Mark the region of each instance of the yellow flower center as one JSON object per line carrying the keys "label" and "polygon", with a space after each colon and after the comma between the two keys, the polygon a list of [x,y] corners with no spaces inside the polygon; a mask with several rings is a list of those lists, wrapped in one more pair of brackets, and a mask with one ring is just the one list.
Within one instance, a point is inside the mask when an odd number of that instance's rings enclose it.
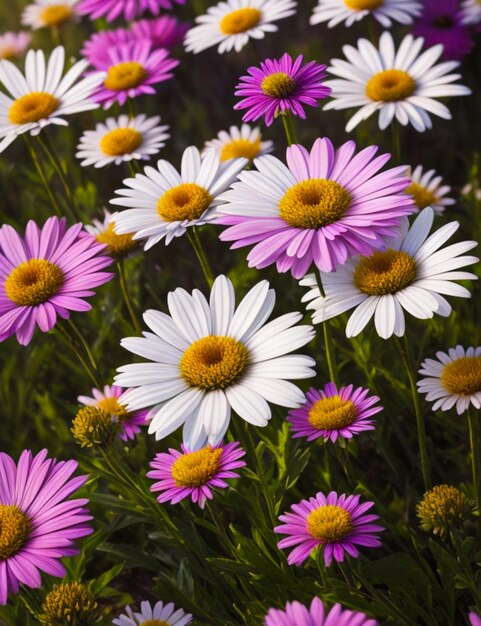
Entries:
{"label": "yellow flower center", "polygon": [[187,453],[177,459],[172,466],[172,476],[178,487],[198,487],[205,484],[216,475],[219,470],[222,448],[214,448],[208,446],[198,451]]}
{"label": "yellow flower center", "polygon": [[362,257],[354,272],[353,278],[355,286],[362,292],[370,296],[379,296],[389,294],[393,294],[403,289],[412,283],[416,277],[416,264],[414,260],[410,255],[403,251],[389,249],[382,252],[375,252],[368,257]]}
{"label": "yellow flower center", "polygon": [[472,513],[474,508],[474,503],[468,499],[465,495],[456,488],[449,485],[443,484],[435,486],[429,491],[425,493],[422,499],[417,505],[417,515],[420,520],[420,525],[423,530],[438,533],[442,536],[446,534],[452,524],[461,521]]}
{"label": "yellow flower center", "polygon": [[20,306],[33,306],[48,301],[59,290],[63,283],[64,275],[61,269],[56,265],[44,259],[32,259],[17,266],[8,276],[5,283],[5,291],[8,298],[16,304]]}
{"label": "yellow flower center", "polygon": [[13,47],[6,47],[1,50],[0,51],[0,59],[4,59],[8,60],[16,57],[17,55],[17,50]]}
{"label": "yellow flower center", "polygon": [[295,88],[296,84],[293,78],[284,72],[279,72],[268,75],[261,81],[261,88],[264,93],[265,94],[274,98],[281,98],[289,96]]}
{"label": "yellow flower center", "polygon": [[345,537],[352,531],[353,527],[352,521],[350,513],[342,507],[335,505],[324,505],[316,509],[309,514],[307,518],[307,531],[314,537],[323,543],[339,541]]}
{"label": "yellow flower center", "polygon": [[49,626],[62,626],[68,624],[79,626],[86,624],[91,624],[97,621],[98,617],[97,603],[91,591],[83,584],[76,582],[71,582],[53,586],[55,587],[47,594],[42,605],[42,612],[41,621]]}
{"label": "yellow flower center", "polygon": [[107,245],[107,252],[115,257],[120,257],[126,254],[132,250],[137,246],[137,242],[133,240],[133,234],[129,233],[123,234],[116,234],[114,231],[115,223],[110,223],[106,229],[95,237],[98,241]]}
{"label": "yellow flower center", "polygon": [[107,72],[107,76],[104,82],[104,86],[108,89],[114,91],[118,91],[125,90],[139,86],[147,76],[147,72],[141,63],[134,62],[123,62],[110,67]]}
{"label": "yellow flower center", "polygon": [[256,26],[260,22],[262,15],[258,9],[247,7],[232,11],[223,17],[219,25],[221,32],[226,35],[234,35],[245,32]]}
{"label": "yellow flower center", "polygon": [[223,389],[235,383],[243,374],[248,364],[249,356],[247,348],[240,342],[230,337],[210,335],[202,338],[191,344],[184,353],[180,361],[180,371],[183,378],[191,386],[206,390]]}
{"label": "yellow flower center", "polygon": [[64,4],[56,4],[45,7],[40,14],[40,18],[43,23],[47,26],[51,27],[55,27],[65,23],[71,19],[73,12],[72,7],[68,5]]}
{"label": "yellow flower center", "polygon": [[402,70],[392,69],[382,71],[374,75],[368,82],[366,86],[366,94],[370,99],[374,101],[391,102],[403,100],[407,98],[413,94],[416,88],[416,82],[408,73]]}
{"label": "yellow flower center", "polygon": [[213,200],[213,198],[205,188],[193,183],[183,183],[166,191],[159,199],[157,203],[157,212],[162,219],[169,222],[180,221],[199,219],[209,207]]}
{"label": "yellow flower center", "polygon": [[98,401],[97,406],[104,411],[116,416],[119,421],[123,421],[128,416],[128,412],[125,405],[120,404],[117,397],[108,397]]}
{"label": "yellow flower center", "polygon": [[113,414],[106,410],[98,406],[84,406],[78,412],[72,423],[71,431],[77,443],[84,447],[89,447],[112,444],[118,432],[121,419],[117,414]]}
{"label": "yellow flower center", "polygon": [[290,225],[297,228],[310,229],[317,229],[335,222],[345,214],[351,204],[351,197],[348,191],[336,182],[328,179],[310,179],[298,183],[289,189],[280,201],[279,206],[281,218]]}
{"label": "yellow flower center", "polygon": [[139,626],[170,626],[168,622],[161,620],[154,619],[152,620],[147,620],[140,623]]}
{"label": "yellow flower center", "polygon": [[28,538],[31,528],[31,523],[29,518],[15,505],[6,505],[0,504],[0,562],[5,561],[20,550]]}
{"label": "yellow flower center", "polygon": [[252,141],[245,139],[236,139],[224,145],[221,151],[220,158],[221,161],[225,161],[230,159],[243,157],[252,160],[259,154],[261,147],[261,140],[259,139]]}
{"label": "yellow flower center", "polygon": [[371,11],[378,8],[384,4],[384,0],[344,0],[346,7],[353,10],[358,11],[367,10]]}
{"label": "yellow flower center", "polygon": [[430,191],[424,187],[413,181],[405,191],[406,194],[413,196],[413,200],[416,207],[421,210],[435,203],[438,199],[435,194]]}
{"label": "yellow flower center", "polygon": [[440,379],[443,386],[450,394],[456,395],[469,396],[481,391],[481,357],[461,357],[445,365],[442,371]]}
{"label": "yellow flower center", "polygon": [[122,156],[133,152],[142,144],[142,134],[138,131],[132,128],[118,128],[113,130],[112,130],[102,137],[100,144],[100,148],[103,153],[108,156]]}
{"label": "yellow flower center", "polygon": [[348,400],[343,400],[340,396],[336,395],[331,397],[323,398],[317,401],[310,409],[308,415],[308,420],[311,425],[320,430],[331,430],[340,429],[352,424],[357,414],[355,404]]}
{"label": "yellow flower center", "polygon": [[16,99],[10,107],[8,115],[9,121],[13,124],[24,124],[38,122],[39,120],[48,118],[58,107],[60,103],[58,99],[46,92],[31,92]]}

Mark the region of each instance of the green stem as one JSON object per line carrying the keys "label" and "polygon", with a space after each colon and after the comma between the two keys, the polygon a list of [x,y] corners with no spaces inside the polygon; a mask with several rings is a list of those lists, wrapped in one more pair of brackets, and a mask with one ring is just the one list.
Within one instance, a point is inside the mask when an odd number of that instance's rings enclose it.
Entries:
{"label": "green stem", "polygon": [[129,313],[134,329],[136,334],[141,335],[141,327],[135,312],[129,293],[127,285],[126,277],[125,272],[124,261],[125,260],[121,259],[117,261],[117,265],[119,276],[119,280],[124,301]]}
{"label": "green stem", "polygon": [[77,341],[76,340],[62,323],[58,323],[57,327],[60,333],[64,338],[78,359],[81,363],[88,375],[96,387],[100,389],[100,383],[97,378],[95,374],[92,370],[88,362],[83,354]]}
{"label": "green stem", "polygon": [[198,231],[196,226],[188,227],[187,234],[190,242],[196,254],[200,264],[206,281],[209,288],[211,288],[214,282],[214,276],[200,239]]}
{"label": "green stem", "polygon": [[73,322],[70,318],[66,321],[78,339],[83,347],[93,369],[96,373],[98,370],[98,366],[92,353],[89,346],[81,333]]}
{"label": "green stem", "polygon": [[[478,417],[470,405],[467,412],[468,416],[469,433],[471,452],[471,462],[473,486],[475,491],[475,499],[478,511],[481,515],[481,473],[480,450],[481,440],[480,442]],[[478,515],[478,521],[480,521],[481,519]]]}
{"label": "green stem", "polygon": [[288,146],[297,143],[297,139],[296,134],[294,123],[291,112],[288,110],[281,115],[287,140]]}
{"label": "green stem", "polygon": [[41,180],[46,192],[49,199],[52,204],[57,215],[60,219],[63,215],[61,210],[53,193],[52,192],[45,174],[40,164],[38,157],[32,144],[28,137],[24,134],[23,136],[26,142],[27,147],[36,168],[38,174]]}
{"label": "green stem", "polygon": [[395,165],[399,164],[400,160],[400,126],[397,121],[398,120],[393,119],[391,123],[392,139],[392,158]]}
{"label": "green stem", "polygon": [[[327,364],[330,381],[336,383],[337,376],[336,373],[336,367],[333,355],[332,344],[332,339],[330,334],[330,330],[329,325],[327,320],[322,323],[325,351]],[[322,296],[322,282],[320,272],[316,265],[314,267],[314,271],[319,290]]]}

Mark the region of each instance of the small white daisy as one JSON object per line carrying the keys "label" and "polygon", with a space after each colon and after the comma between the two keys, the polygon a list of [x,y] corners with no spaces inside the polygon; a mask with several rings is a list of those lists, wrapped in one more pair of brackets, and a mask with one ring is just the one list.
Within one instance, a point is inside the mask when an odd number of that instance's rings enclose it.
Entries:
{"label": "small white daisy", "polygon": [[360,107],[347,124],[346,131],[350,132],[362,121],[379,111],[379,128],[384,129],[396,118],[400,124],[404,126],[410,123],[417,131],[422,132],[432,127],[429,112],[445,119],[452,119],[449,109],[435,98],[469,95],[472,91],[465,86],[451,84],[461,76],[447,73],[459,66],[459,61],[450,61],[434,65],[442,54],[443,46],[437,45],[427,49],[421,53],[423,38],[414,39],[412,35],[406,35],[396,52],[391,34],[386,31],[381,36],[378,49],[366,39],[359,39],[357,48],[347,45],[343,47],[343,51],[349,61],[334,59],[328,71],[341,79],[326,81],[325,85],[332,89],[331,95],[333,99],[325,105],[324,109],[343,109]]}
{"label": "small white daisy", "polygon": [[57,28],[68,22],[78,21],[79,16],[76,12],[76,5],[80,0],[35,0],[33,4],[27,5],[24,10],[21,17],[21,23],[26,26],[30,27],[34,30],[42,28]]}
{"label": "small white daisy", "polygon": [[476,263],[479,259],[473,256],[459,256],[478,245],[476,241],[465,241],[440,249],[459,227],[459,222],[451,222],[428,236],[433,222],[434,212],[429,206],[419,214],[410,228],[406,218],[399,238],[386,239],[386,251],[374,252],[371,256],[353,258],[332,273],[320,273],[325,296],[321,296],[317,281],[313,274],[306,276],[299,284],[311,288],[302,301],[311,301],[307,308],[314,310],[313,323],[321,323],[355,307],[346,327],[346,337],[356,336],[364,329],[373,316],[377,333],[384,340],[394,335],[403,336],[405,332],[405,318],[403,309],[418,319],[431,319],[435,313],[447,318],[451,312],[451,306],[441,294],[467,298],[472,296],[466,288],[453,281],[478,278],[475,274],[457,270],[462,267]]}
{"label": "small white daisy", "polygon": [[315,375],[313,358],[303,355],[289,353],[308,343],[315,336],[312,326],[296,324],[303,318],[301,313],[288,313],[265,324],[274,307],[276,296],[267,281],[261,281],[250,290],[236,308],[233,284],[223,275],[214,281],[209,302],[198,289],[191,294],[179,288],[167,295],[170,315],[149,309],[144,315],[144,321],[153,332],[143,332],[144,337],[124,338],[120,343],[125,349],[154,362],[129,364],[119,368],[115,381],[120,387],[131,387],[120,397],[129,410],[152,407],[149,433],[155,433],[156,439],[163,439],[183,424],[184,444],[191,450],[197,450],[206,444],[215,445],[220,443],[229,425],[232,410],[241,418],[255,426],[266,426],[271,416],[270,402],[285,407],[296,408],[305,400],[302,391],[287,380],[308,378]]}
{"label": "small white daisy", "polygon": [[185,626],[192,621],[193,616],[181,609],[175,610],[173,603],[164,604],[160,600],[152,607],[148,600],[141,602],[141,612],[135,612],[128,606],[124,607],[127,615],[122,615],[113,620],[112,624],[116,626],[141,626],[148,623],[153,626],[156,624],[171,626]]}
{"label": "small white daisy", "polygon": [[53,50],[47,64],[43,51],[29,50],[25,63],[25,77],[11,61],[0,60],[0,82],[11,96],[0,93],[0,139],[0,153],[19,135],[29,131],[33,135],[39,134],[44,127],[50,124],[68,125],[63,116],[99,108],[98,104],[89,99],[91,94],[106,76],[105,72],[97,72],[75,83],[88,66],[88,61],[82,60],[74,64],[62,78],[65,61],[65,50],[61,45]]}
{"label": "small white daisy", "polygon": [[478,24],[481,20],[481,3],[477,0],[464,0],[461,5],[461,10],[462,22],[465,24]]}
{"label": "small white daisy", "polygon": [[312,25],[328,21],[328,27],[332,28],[344,21],[347,28],[370,14],[385,28],[391,27],[393,21],[403,24],[411,24],[414,18],[422,13],[422,4],[415,0],[318,0],[318,4],[315,8],[310,20]]}
{"label": "small white daisy", "polygon": [[291,16],[296,12],[297,2],[293,0],[227,0],[209,8],[207,13],[196,18],[197,25],[189,30],[184,41],[187,50],[197,53],[218,44],[218,52],[223,53],[234,49],[238,52],[246,45],[250,38],[261,39],[269,32],[274,32],[279,29],[272,22]]}
{"label": "small white daisy", "polygon": [[4,32],[0,37],[0,59],[10,59],[20,57],[26,51],[30,44],[32,37],[30,33],[24,32]]}
{"label": "small white daisy", "polygon": [[129,233],[120,235],[114,232],[116,214],[112,214],[104,208],[104,220],[93,219],[92,224],[85,224],[84,228],[100,242],[107,246],[105,252],[116,258],[121,258],[128,254],[137,248],[139,244],[133,240],[133,234]]}
{"label": "small white daisy", "polygon": [[459,415],[466,411],[471,403],[477,409],[481,409],[481,347],[470,347],[466,349],[459,345],[454,348],[449,349],[448,353],[440,351],[435,354],[438,360],[427,359],[422,363],[419,373],[427,376],[417,382],[419,393],[426,394],[426,401],[435,401],[432,407],[433,411],[439,410],[446,411],[456,405],[456,410]]}
{"label": "small white daisy", "polygon": [[142,114],[132,118],[127,115],[122,115],[117,119],[109,118],[103,123],[97,123],[95,130],[88,130],[84,132],[77,147],[76,157],[83,160],[80,165],[85,166],[93,165],[97,168],[103,167],[111,163],[118,165],[123,162],[138,159],[149,160],[151,155],[158,153],[170,136],[166,131],[170,128],[165,125],[159,127],[160,115],[148,119],[146,115]]}
{"label": "small white daisy", "polygon": [[110,200],[111,204],[132,208],[115,214],[115,230],[116,234],[135,233],[134,239],[146,239],[145,250],[149,249],[164,238],[167,245],[176,237],[182,236],[190,226],[201,225],[211,220],[213,210],[220,202],[216,197],[228,188],[249,161],[242,158],[221,162],[215,149],[209,149],[202,158],[197,147],[189,146],[183,154],[180,174],[168,161],[159,160],[156,169],[148,165],[143,173],[122,181],[128,187],[115,191],[121,197]]}
{"label": "small white daisy", "polygon": [[437,214],[441,214],[447,206],[455,205],[455,199],[445,196],[451,191],[451,187],[447,185],[443,185],[442,176],[436,176],[435,170],[429,170],[424,172],[422,166],[418,165],[413,171],[408,170],[407,176],[412,180],[410,186],[406,189],[406,193],[413,196],[415,206],[420,210],[430,206]]}
{"label": "small white daisy", "polygon": [[258,127],[254,128],[244,123],[240,128],[236,126],[231,126],[228,132],[223,130],[219,132],[216,138],[205,143],[204,152],[210,148],[215,148],[221,161],[225,161],[234,158],[244,157],[250,160],[269,153],[273,151],[274,145],[272,141],[262,141],[261,131]]}

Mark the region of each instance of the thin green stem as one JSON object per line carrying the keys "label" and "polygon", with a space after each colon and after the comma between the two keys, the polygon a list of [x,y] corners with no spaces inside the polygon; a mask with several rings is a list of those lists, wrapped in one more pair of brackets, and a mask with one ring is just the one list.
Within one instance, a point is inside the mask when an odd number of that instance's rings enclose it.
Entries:
{"label": "thin green stem", "polygon": [[196,226],[188,227],[187,234],[190,242],[196,254],[200,264],[206,281],[209,288],[211,288],[213,284],[214,280],[214,276],[200,239],[198,231]]}
{"label": "thin green stem", "polygon": [[98,372],[98,366],[91,350],[88,344],[84,338],[82,334],[72,320],[70,318],[66,321],[78,339],[81,345],[82,345],[90,363],[94,371]]}
{"label": "thin green stem", "polygon": [[[473,486],[475,493],[475,499],[478,511],[481,515],[481,471],[480,450],[481,440],[480,442],[478,417],[470,405],[467,412],[468,416],[469,433],[471,452],[471,463]],[[478,521],[480,521],[481,519],[478,515]]]}
{"label": "thin green stem", "polygon": [[27,147],[36,168],[38,174],[41,180],[46,192],[49,199],[52,204],[57,215],[60,219],[63,215],[61,210],[53,193],[52,192],[45,174],[41,166],[37,155],[34,147],[28,137],[24,134],[23,136],[26,142]]}
{"label": "thin green stem", "polygon": [[391,123],[392,141],[392,157],[394,164],[399,164],[400,160],[400,125],[394,118]]}
{"label": "thin green stem", "polygon": [[100,383],[95,374],[84,355],[82,351],[80,346],[75,338],[62,323],[58,323],[57,327],[60,333],[64,338],[66,342],[72,350],[84,368],[87,373],[89,377],[97,388],[101,387]]}
{"label": "thin green stem", "polygon": [[127,285],[124,263],[124,259],[120,259],[117,261],[117,265],[119,276],[119,280],[124,301],[129,313],[136,334],[141,335],[141,327],[136,314],[130,297],[129,292]]}
{"label": "thin green stem", "polygon": [[291,112],[288,110],[281,115],[283,122],[285,132],[288,146],[297,143],[296,131],[293,119]]}
{"label": "thin green stem", "polygon": [[[324,321],[322,324],[325,350],[327,364],[330,381],[336,383],[337,376],[335,371],[337,370],[333,355],[332,342],[328,321]],[[323,295],[322,290],[322,282],[320,272],[316,265],[314,269],[316,279],[320,293]]]}

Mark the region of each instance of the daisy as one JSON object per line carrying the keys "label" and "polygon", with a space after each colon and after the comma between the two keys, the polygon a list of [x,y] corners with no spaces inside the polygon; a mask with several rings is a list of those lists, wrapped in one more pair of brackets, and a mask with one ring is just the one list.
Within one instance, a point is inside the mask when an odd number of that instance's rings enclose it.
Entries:
{"label": "daisy", "polygon": [[23,450],[17,465],[9,455],[0,452],[0,548],[0,605],[5,605],[9,594],[18,594],[20,583],[34,589],[42,585],[40,571],[62,579],[67,571],[59,559],[79,553],[74,546],[75,539],[91,534],[93,530],[88,523],[92,518],[85,506],[88,499],[67,499],[87,481],[87,476],[71,477],[79,465],[74,461],[59,461],[47,458],[47,449],[34,456],[29,450]]}
{"label": "daisy", "polygon": [[374,315],[376,333],[385,340],[393,335],[400,337],[405,334],[405,318],[403,309],[418,319],[430,319],[436,314],[446,317],[451,314],[451,306],[441,294],[467,298],[471,296],[469,290],[453,281],[478,278],[474,273],[456,271],[460,268],[478,262],[477,256],[459,256],[478,245],[476,241],[466,241],[441,248],[459,227],[459,222],[451,222],[428,236],[433,222],[434,213],[431,208],[426,208],[419,214],[411,227],[405,219],[400,236],[386,240],[386,250],[373,253],[369,256],[357,257],[347,262],[334,273],[320,273],[325,296],[320,296],[317,279],[311,274],[301,281],[301,285],[309,287],[310,291],[302,301],[311,301],[307,308],[314,310],[313,323],[320,323],[355,307],[346,327],[346,337],[358,336]]}
{"label": "daisy", "polygon": [[97,68],[101,66],[108,68],[111,64],[109,53],[110,48],[130,44],[138,40],[131,31],[124,28],[119,28],[114,30],[107,30],[93,33],[89,39],[85,41],[81,50],[81,54],[88,60],[90,64]]}
{"label": "daisy", "polygon": [[150,20],[142,20],[135,22],[131,25],[131,31],[133,36],[138,39],[149,39],[152,43],[152,48],[171,48],[183,41],[186,33],[190,29],[190,24],[186,22],[180,22],[174,17],[163,15],[165,16]]}
{"label": "daisy", "polygon": [[296,601],[286,604],[285,610],[270,608],[265,618],[265,626],[307,626],[377,626],[378,622],[359,612],[343,609],[340,604],[335,604],[327,613],[325,607],[320,599],[315,597],[312,601],[309,609],[300,603]]}
{"label": "daisy", "polygon": [[296,12],[297,2],[293,0],[225,0],[208,9],[207,13],[196,18],[197,25],[190,29],[187,33],[185,41],[186,50],[197,53],[218,44],[217,50],[220,54],[233,50],[238,52],[246,45],[250,38],[261,39],[269,32],[275,32],[279,29],[272,22],[291,16]]}
{"label": "daisy", "polygon": [[244,171],[239,176],[240,182],[232,184],[232,189],[220,196],[221,205],[216,211],[216,222],[231,226],[220,235],[222,241],[234,241],[233,248],[256,244],[247,257],[250,267],[263,268],[275,263],[279,272],[290,271],[295,278],[302,278],[313,262],[322,271],[330,272],[354,254],[367,254],[384,246],[384,237],[397,234],[401,218],[415,210],[411,198],[404,193],[409,181],[405,176],[405,167],[398,167],[379,173],[390,157],[389,153],[375,157],[378,148],[372,145],[355,155],[355,145],[351,140],[336,150],[326,137],[315,141],[310,153],[299,144],[287,148],[287,167],[278,159],[269,155],[254,160],[257,171]]}
{"label": "daisy", "polygon": [[42,332],[48,332],[55,326],[58,316],[67,320],[71,311],[88,311],[92,306],[85,301],[86,297],[95,295],[94,288],[109,281],[114,274],[101,271],[113,262],[110,257],[97,255],[104,250],[104,246],[82,230],[82,224],[76,224],[67,229],[65,218],[50,217],[41,230],[32,219],[28,222],[24,240],[10,225],[3,225],[0,229],[0,342],[14,334],[21,345],[28,345],[37,325]]}
{"label": "daisy", "polygon": [[0,138],[4,138],[0,143],[0,153],[19,135],[29,131],[33,135],[39,134],[44,127],[50,124],[68,125],[63,116],[99,108],[97,104],[90,98],[94,90],[102,81],[105,76],[104,72],[96,72],[74,84],[89,64],[83,60],[74,64],[62,79],[65,60],[65,49],[60,45],[51,53],[47,66],[44,52],[31,50],[27,53],[24,77],[11,61],[0,60],[0,82],[11,95],[0,94]]}
{"label": "daisy", "polygon": [[135,232],[134,239],[146,239],[145,250],[149,249],[164,238],[167,246],[174,237],[182,236],[190,226],[201,225],[211,221],[213,210],[219,203],[218,196],[229,187],[247,163],[247,158],[232,159],[222,164],[215,149],[209,149],[202,158],[197,148],[189,146],[183,154],[180,174],[168,161],[159,160],[156,169],[148,165],[143,173],[122,181],[128,187],[115,191],[120,197],[110,200],[111,204],[130,208],[115,215],[115,233],[120,234]]}
{"label": "daisy", "polygon": [[99,408],[117,418],[121,426],[119,436],[124,441],[135,438],[135,435],[141,431],[140,426],[146,425],[146,418],[149,411],[141,411],[129,412],[123,404],[119,402],[119,398],[122,394],[123,390],[119,387],[114,385],[111,386],[105,385],[103,391],[95,388],[92,389],[92,397],[86,396],[78,396],[77,401],[86,406],[93,406]]}
{"label": "daisy", "polygon": [[31,40],[31,34],[26,32],[6,32],[0,35],[0,59],[10,59],[22,56],[29,47]]}
{"label": "daisy", "polygon": [[262,141],[261,131],[258,127],[254,128],[244,123],[240,128],[236,126],[231,126],[228,132],[223,130],[219,132],[217,138],[206,142],[204,152],[210,148],[215,148],[220,160],[225,161],[234,158],[242,157],[250,160],[273,151],[274,145],[272,141]]}
{"label": "daisy", "polygon": [[57,28],[69,22],[78,21],[78,15],[76,11],[76,6],[79,0],[35,0],[33,4],[27,5],[22,14],[21,19],[22,24],[30,27],[34,30],[42,28]]}
{"label": "daisy", "polygon": [[420,2],[413,0],[319,0],[310,19],[312,25],[328,21],[328,27],[331,28],[343,22],[349,27],[365,17],[371,15],[385,28],[391,28],[393,21],[403,24],[411,24],[414,18],[420,15],[422,7]]}
{"label": "daisy", "polygon": [[235,96],[246,96],[234,106],[235,110],[248,109],[243,118],[244,123],[264,117],[265,125],[270,126],[277,115],[289,112],[305,120],[304,106],[317,106],[317,100],[327,97],[330,93],[330,89],[320,82],[326,77],[325,71],[326,66],[312,61],[302,65],[303,56],[299,55],[295,61],[286,53],[279,59],[267,59],[261,63],[260,68],[252,67],[248,69],[249,75],[241,77],[240,82],[236,87]]}
{"label": "daisy", "polygon": [[396,52],[391,34],[385,31],[380,38],[379,50],[365,38],[358,41],[358,49],[348,45],[342,47],[348,61],[334,59],[328,71],[341,79],[327,81],[326,85],[332,88],[332,100],[325,105],[324,110],[360,107],[347,124],[346,131],[350,132],[362,121],[379,111],[379,127],[382,131],[396,118],[401,125],[406,126],[409,122],[417,131],[422,132],[433,127],[429,112],[445,119],[452,119],[448,107],[435,99],[453,96],[469,95],[472,91],[465,86],[452,84],[461,75],[448,73],[460,64],[454,61],[434,65],[444,51],[442,45],[433,46],[420,54],[423,44],[423,38],[414,39],[412,35],[406,35]]}
{"label": "daisy", "polygon": [[481,20],[481,4],[476,0],[464,0],[461,5],[462,22],[465,24],[478,24]]}
{"label": "daisy", "polygon": [[299,406],[305,397],[298,388],[286,380],[308,378],[315,375],[311,367],[316,364],[309,356],[288,354],[309,342],[314,334],[312,327],[295,325],[302,319],[301,313],[289,313],[265,324],[275,305],[275,293],[264,280],[251,289],[236,308],[233,284],[224,275],[214,281],[209,302],[198,289],[191,294],[180,288],[168,294],[169,315],[152,309],[144,314],[144,321],[153,332],[144,333],[144,337],[123,338],[121,344],[125,349],[154,362],[130,364],[120,367],[114,382],[120,386],[137,388],[125,392],[121,398],[130,411],[153,406],[149,433],[155,433],[157,440],[164,438],[184,423],[184,445],[191,451],[197,451],[207,443],[214,447],[220,443],[229,425],[231,409],[241,418],[256,426],[266,426],[272,414],[268,402],[291,408]]}
{"label": "daisy", "polygon": [[109,211],[103,208],[104,216],[103,222],[94,218],[92,225],[85,225],[85,230],[95,237],[101,243],[106,245],[105,252],[118,259],[123,257],[137,248],[139,242],[133,241],[133,233],[127,233],[120,236],[114,232],[115,224],[115,218],[116,214],[112,215]]}
{"label": "daisy", "polygon": [[455,200],[445,195],[451,192],[451,186],[443,185],[442,176],[436,176],[435,170],[429,170],[424,172],[422,166],[418,166],[412,171],[408,171],[408,176],[412,182],[406,190],[406,193],[413,196],[414,203],[419,211],[429,206],[439,215],[444,211],[445,207],[450,206],[455,204]]}
{"label": "daisy", "polygon": [[287,418],[291,425],[293,433],[293,438],[306,437],[309,442],[321,437],[326,441],[330,440],[334,443],[339,437],[349,439],[361,432],[375,429],[375,421],[369,418],[384,409],[376,403],[380,401],[378,396],[368,396],[369,390],[360,387],[356,389],[351,385],[338,389],[334,383],[330,382],[319,390],[312,388],[306,393],[306,400],[300,408],[289,411]]}
{"label": "daisy", "polygon": [[188,497],[203,509],[207,499],[213,499],[212,488],[225,488],[229,486],[224,479],[229,478],[235,478],[240,475],[232,470],[243,467],[247,464],[239,459],[246,454],[238,442],[232,442],[224,445],[220,444],[214,447],[206,446],[196,451],[190,451],[186,446],[182,445],[182,453],[169,447],[169,453],[158,453],[150,465],[154,470],[147,473],[147,477],[160,480],[152,485],[151,492],[162,492],[157,498],[159,503],[169,502],[175,504]]}
{"label": "daisy", "polygon": [[176,5],[185,4],[186,0],[81,0],[79,6],[79,13],[82,15],[88,15],[92,21],[104,15],[109,23],[122,15],[126,21],[131,21],[145,12],[148,11],[154,15],[158,15],[162,9],[171,9]]}
{"label": "daisy", "polygon": [[190,614],[186,613],[181,609],[175,610],[173,603],[165,604],[159,600],[153,607],[147,600],[141,603],[141,612],[135,612],[128,606],[125,607],[126,615],[122,615],[113,620],[112,624],[116,626],[140,626],[148,624],[154,625],[158,624],[162,626],[185,626],[191,622],[194,617]]}
{"label": "daisy", "polygon": [[419,393],[426,394],[426,401],[435,401],[432,407],[433,411],[439,410],[446,411],[455,406],[458,415],[467,411],[471,403],[476,409],[481,409],[481,347],[470,347],[466,349],[459,345],[454,348],[449,349],[448,353],[440,351],[435,354],[438,360],[427,359],[422,363],[419,373],[426,376],[417,382]]}
{"label": "daisy", "polygon": [[297,547],[289,554],[288,564],[301,565],[315,549],[320,548],[323,552],[325,566],[330,567],[333,558],[339,562],[343,562],[345,553],[357,559],[359,555],[356,545],[368,547],[381,547],[381,542],[376,535],[385,529],[376,523],[380,516],[365,513],[374,505],[374,501],[360,504],[360,496],[354,495],[348,496],[331,491],[326,497],[321,491],[317,495],[292,506],[291,511],[278,518],[283,524],[273,529],[276,533],[289,535],[278,543],[279,548]]}
{"label": "daisy", "polygon": [[93,165],[97,168],[103,167],[112,163],[119,165],[123,162],[127,162],[133,159],[150,160],[150,155],[157,154],[165,144],[165,140],[171,136],[166,132],[169,127],[165,125],[159,126],[160,116],[149,118],[143,114],[131,118],[127,115],[122,115],[117,119],[109,118],[103,123],[97,123],[95,130],[88,130],[84,132],[77,147],[76,157],[82,159],[81,166]]}

